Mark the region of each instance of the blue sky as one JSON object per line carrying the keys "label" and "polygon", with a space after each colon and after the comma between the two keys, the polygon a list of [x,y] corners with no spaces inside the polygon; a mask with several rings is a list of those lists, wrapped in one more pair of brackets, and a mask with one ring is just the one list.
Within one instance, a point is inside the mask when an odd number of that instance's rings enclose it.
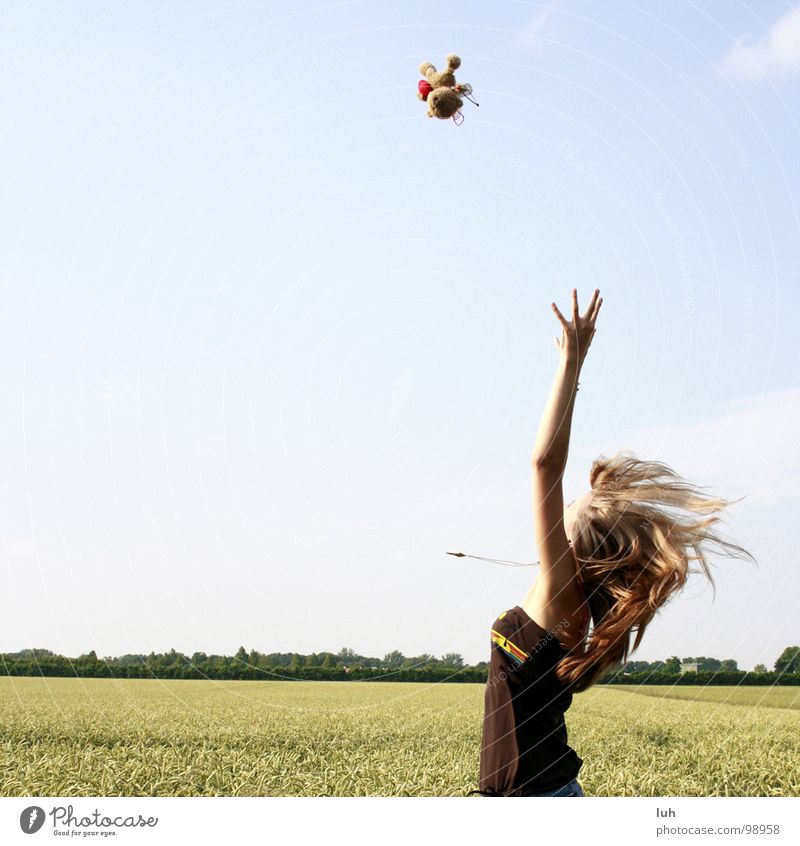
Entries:
{"label": "blue sky", "polygon": [[[705,654],[771,664],[786,645],[797,642],[797,420],[800,415],[798,147],[800,14],[787,2],[732,3],[233,3],[9,3],[2,12],[2,134],[0,370],[6,413],[0,425],[0,549],[5,585],[0,651],[42,646],[67,654],[250,649],[306,652],[349,647],[370,655],[460,652],[471,662],[488,656],[488,628],[498,612],[522,601],[534,572],[451,558],[448,549],[522,561],[535,560],[529,484],[529,455],[555,367],[553,299],[565,307],[573,285],[583,301],[599,286],[605,303],[581,382],[565,491],[568,500],[586,491],[591,458],[629,447],[738,502],[724,526],[760,563],[718,559],[716,599],[700,580],[661,614],[637,655],[644,659]],[[428,119],[415,95],[420,61],[441,65],[450,51],[463,57],[458,79],[472,84],[479,107],[465,103],[463,124]]]}

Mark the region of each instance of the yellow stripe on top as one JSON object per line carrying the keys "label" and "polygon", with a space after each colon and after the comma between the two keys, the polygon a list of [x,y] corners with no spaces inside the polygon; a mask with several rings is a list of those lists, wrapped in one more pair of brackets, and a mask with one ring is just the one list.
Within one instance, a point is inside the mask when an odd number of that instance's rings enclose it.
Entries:
{"label": "yellow stripe on top", "polygon": [[491,640],[504,650],[516,658],[523,661],[527,660],[530,656],[511,641],[505,636],[493,629],[491,631],[492,635]]}

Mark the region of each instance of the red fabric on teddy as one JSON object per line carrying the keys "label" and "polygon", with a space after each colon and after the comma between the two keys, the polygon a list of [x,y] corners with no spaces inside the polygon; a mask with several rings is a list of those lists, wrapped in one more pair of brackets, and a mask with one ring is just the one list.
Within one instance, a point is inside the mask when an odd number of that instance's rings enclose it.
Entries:
{"label": "red fabric on teddy", "polygon": [[419,81],[418,86],[418,90],[421,95],[426,101],[428,96],[433,89],[429,82],[423,79]]}

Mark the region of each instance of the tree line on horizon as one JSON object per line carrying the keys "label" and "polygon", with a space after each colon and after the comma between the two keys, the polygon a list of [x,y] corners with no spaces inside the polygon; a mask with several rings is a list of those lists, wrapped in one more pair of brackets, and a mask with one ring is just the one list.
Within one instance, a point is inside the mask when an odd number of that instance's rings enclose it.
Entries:
{"label": "tree line on horizon", "polygon": [[[46,649],[26,649],[13,653],[0,653],[0,674],[11,676],[54,676],[67,677],[250,680],[371,680],[394,681],[486,682],[488,668],[487,661],[468,666],[459,653],[447,653],[439,658],[429,654],[407,657],[396,649],[381,658],[362,656],[346,646],[335,653],[265,653],[240,647],[233,657],[196,652],[190,657],[173,649],[166,653],[132,654],[99,658],[93,650],[74,659],[63,656]],[[610,668],[599,681],[609,684],[800,684],[800,647],[792,646],[785,649],[770,672],[764,664],[757,664],[752,671],[740,671],[735,660],[703,657],[679,659],[675,655],[663,661],[629,661],[623,665]],[[681,672],[681,663],[696,664],[696,672]]]}

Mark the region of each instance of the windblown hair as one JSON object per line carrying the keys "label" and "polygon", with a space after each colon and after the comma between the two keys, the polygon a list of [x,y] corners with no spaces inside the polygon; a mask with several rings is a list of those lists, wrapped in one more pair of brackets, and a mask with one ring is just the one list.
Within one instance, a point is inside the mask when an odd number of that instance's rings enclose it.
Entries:
{"label": "windblown hair", "polygon": [[[571,683],[575,692],[588,689],[607,668],[624,662],[639,645],[647,627],[660,607],[682,589],[691,571],[705,574],[714,588],[706,547],[712,546],[725,557],[756,559],[743,548],[723,538],[712,527],[723,518],[715,515],[736,501],[702,495],[700,486],[691,485],[664,463],[639,460],[627,449],[609,459],[602,455],[593,462],[590,474],[591,503],[578,515],[573,528],[572,545],[577,557],[592,620],[592,630],[582,651],[574,651],[560,661],[556,673],[562,681]],[[690,561],[699,561],[699,570],[690,571]]]}

